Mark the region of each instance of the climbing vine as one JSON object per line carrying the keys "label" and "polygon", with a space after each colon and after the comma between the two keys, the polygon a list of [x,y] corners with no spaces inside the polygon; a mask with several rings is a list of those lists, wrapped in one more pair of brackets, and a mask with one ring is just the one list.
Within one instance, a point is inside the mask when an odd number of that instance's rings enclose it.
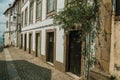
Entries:
{"label": "climbing vine", "polygon": [[66,31],[64,32],[69,32],[70,30],[76,28],[74,27],[79,27],[79,29],[80,29],[82,33],[82,37],[81,40],[84,41],[85,41],[85,50],[84,48],[82,54],[84,55],[86,63],[86,67],[87,67],[85,71],[86,71],[86,76],[88,77],[89,72],[90,68],[94,63],[96,59],[95,58],[92,53],[94,53],[94,48],[93,50],[91,45],[94,45],[95,37],[95,33],[97,28],[98,30],[98,26],[96,29],[97,24],[96,26],[96,20],[99,14],[98,15],[99,9],[99,1],[97,0],[90,0],[92,1],[86,0],[87,1],[83,0],[72,0],[71,3],[65,5],[65,8],[63,9],[53,17],[54,19],[54,24],[56,25],[60,25],[60,28],[62,28]]}

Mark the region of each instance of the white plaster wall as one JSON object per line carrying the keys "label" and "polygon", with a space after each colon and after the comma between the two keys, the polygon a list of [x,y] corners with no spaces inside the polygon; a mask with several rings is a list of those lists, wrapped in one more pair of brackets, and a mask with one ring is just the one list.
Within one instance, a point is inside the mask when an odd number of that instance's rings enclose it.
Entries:
{"label": "white plaster wall", "polygon": [[8,27],[5,26],[5,31],[9,31],[9,24],[10,26],[9,21],[10,23],[9,18],[10,14],[9,14],[5,16],[6,20],[7,22],[8,20]]}
{"label": "white plaster wall", "polygon": [[[24,26],[22,29],[23,32],[21,33],[23,34],[27,33],[27,49],[29,45],[29,36],[28,36],[30,32],[32,32],[33,38],[33,49],[35,52],[35,32],[40,30],[41,32],[41,54],[44,55],[45,55],[46,39],[46,30],[51,29],[57,28],[56,29],[56,60],[63,63],[64,59],[64,40],[63,38],[64,34],[64,30],[61,30],[57,27],[59,26],[53,26],[45,27],[43,28],[42,26],[53,24],[53,19],[46,19],[46,0],[42,0],[42,21],[36,21],[38,22],[34,21],[37,19],[35,19],[36,13],[34,13],[33,17],[34,18],[33,21],[34,23],[27,26]],[[64,8],[64,0],[57,0],[57,12]],[[24,12],[26,8],[27,6],[28,8],[28,14],[29,14],[29,4],[30,4],[29,0],[28,0],[24,6],[23,6],[21,11]],[[34,1],[34,12],[36,11],[36,1]],[[23,45],[24,43],[24,34],[23,36]],[[29,15],[28,15],[28,19],[29,19]],[[29,24],[29,20],[28,21]]]}
{"label": "white plaster wall", "polygon": [[9,34],[10,33],[5,33],[4,36],[5,41],[4,39],[4,45],[7,46],[5,45],[10,45]]}
{"label": "white plaster wall", "polygon": [[35,31],[32,32],[33,44],[33,51],[35,51]]}
{"label": "white plaster wall", "polygon": [[62,28],[61,31],[58,27],[56,33],[57,33],[56,36],[56,60],[62,62],[64,61],[64,30]]}
{"label": "white plaster wall", "polygon": [[46,40],[46,36],[45,38],[46,34],[45,29],[42,29],[41,32],[42,33],[41,38],[41,54],[44,55],[45,55],[45,49],[46,43],[45,45]]}
{"label": "white plaster wall", "polygon": [[61,9],[62,11],[65,5],[64,2],[66,1],[64,0],[57,0],[57,12],[61,11]]}
{"label": "white plaster wall", "polygon": [[[7,15],[6,15],[6,21],[8,21],[8,28],[6,26],[5,31],[11,31],[11,34],[10,35],[8,35],[9,33],[5,33],[5,44],[9,44],[10,45],[11,44],[11,41],[13,45],[16,45],[16,33],[15,30],[16,30],[16,21],[13,20],[13,16],[15,16],[15,14],[14,14],[15,12],[12,12],[12,15],[10,15],[11,14],[9,10]],[[6,40],[8,40],[6,41]],[[10,37],[10,38],[9,37]],[[9,38],[9,39],[8,38]]]}

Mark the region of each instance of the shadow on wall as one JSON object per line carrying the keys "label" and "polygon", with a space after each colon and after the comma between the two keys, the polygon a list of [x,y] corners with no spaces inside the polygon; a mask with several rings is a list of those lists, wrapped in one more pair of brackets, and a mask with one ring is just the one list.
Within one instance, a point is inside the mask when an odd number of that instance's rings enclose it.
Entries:
{"label": "shadow on wall", "polygon": [[[19,76],[20,76],[21,80],[51,80],[51,70],[48,69],[43,67],[38,66],[27,61],[21,60],[14,60],[16,61],[11,61],[13,62],[17,71]],[[6,64],[6,63],[5,61],[0,61],[0,70],[1,68],[0,73],[0,80],[9,80],[8,77],[7,69]],[[11,63],[12,62],[10,61],[7,62],[7,63]]]}

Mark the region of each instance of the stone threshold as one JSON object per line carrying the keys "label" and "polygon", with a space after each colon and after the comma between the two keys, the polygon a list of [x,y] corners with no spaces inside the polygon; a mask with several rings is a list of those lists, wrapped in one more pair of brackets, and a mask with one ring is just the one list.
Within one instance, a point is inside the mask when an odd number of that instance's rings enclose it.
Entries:
{"label": "stone threshold", "polygon": [[82,77],[80,77],[70,72],[66,72],[66,74],[72,77],[76,80],[82,80]]}

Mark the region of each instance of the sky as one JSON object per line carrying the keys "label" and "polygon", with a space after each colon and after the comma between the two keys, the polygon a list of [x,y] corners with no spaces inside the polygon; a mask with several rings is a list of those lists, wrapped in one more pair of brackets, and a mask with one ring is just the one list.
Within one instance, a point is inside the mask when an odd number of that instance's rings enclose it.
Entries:
{"label": "sky", "polygon": [[[14,0],[0,0],[0,23],[2,22],[5,23],[6,22],[5,17],[3,14],[5,11],[9,6],[9,4],[13,3]],[[0,36],[2,36],[6,26],[5,24],[0,24],[0,31]]]}

